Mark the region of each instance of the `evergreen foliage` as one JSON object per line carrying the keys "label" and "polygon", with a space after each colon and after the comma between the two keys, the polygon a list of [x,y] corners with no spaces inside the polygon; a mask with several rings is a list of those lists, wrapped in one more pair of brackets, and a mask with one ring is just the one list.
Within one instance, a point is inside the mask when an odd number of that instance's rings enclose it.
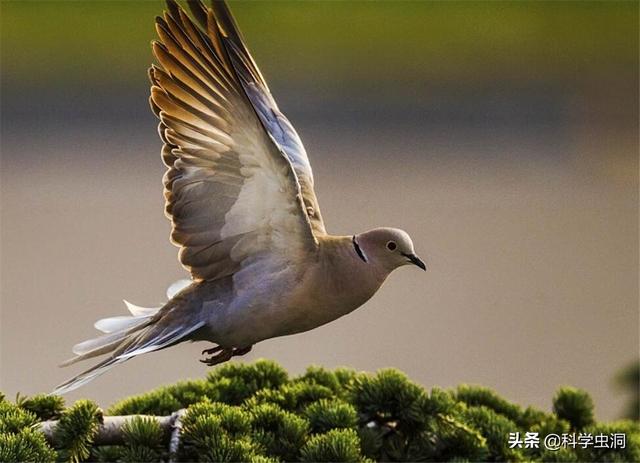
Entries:
{"label": "evergreen foliage", "polygon": [[573,429],[579,431],[594,423],[593,408],[593,403],[589,395],[584,391],[571,387],[563,387],[557,393],[553,400],[553,408],[557,416],[561,419],[568,421]]}
{"label": "evergreen foliage", "polygon": [[163,441],[164,433],[156,421],[145,417],[136,416],[131,420],[126,422],[122,429],[124,441],[121,451],[122,453],[121,459],[125,461],[136,462],[151,462],[160,461],[162,454]]}
{"label": "evergreen foliage", "polygon": [[347,403],[340,399],[321,399],[312,403],[306,407],[303,414],[310,424],[311,432],[316,433],[322,433],[330,431],[332,429],[349,428],[357,430],[358,426],[358,416],[356,410],[351,404]]}
{"label": "evergreen foliage", "polygon": [[[43,395],[17,399],[14,405],[0,396],[0,461],[94,461],[109,462],[196,461],[273,463],[283,461],[322,461],[351,462],[389,461],[640,461],[640,427],[637,422],[626,420],[610,423],[595,423],[591,399],[586,392],[573,388],[560,388],[553,400],[553,413],[514,405],[487,388],[465,385],[451,391],[435,388],[428,392],[398,371],[390,369],[368,374],[346,369],[332,371],[312,366],[301,376],[289,378],[285,370],[273,362],[259,361],[252,364],[227,364],[213,370],[206,379],[182,382],[123,400],[110,408],[106,415],[153,415],[165,417],[181,409],[179,444],[171,455],[169,443],[174,432],[152,416],[135,416],[123,422],[117,444],[101,445],[96,441],[103,414],[93,402],[82,400],[65,409],[62,398]],[[510,447],[508,437],[513,433],[539,432],[541,438],[550,433],[626,434],[626,446],[622,450],[578,446],[551,451],[540,448]],[[48,441],[39,429],[41,420],[57,420],[53,437]]]}
{"label": "evergreen foliage", "polygon": [[304,446],[301,450],[301,460],[305,462],[355,462],[364,461],[361,453],[359,437],[353,429],[333,429],[325,433],[313,435]]}
{"label": "evergreen foliage", "polygon": [[0,461],[5,462],[19,462],[24,461],[43,462],[56,460],[56,453],[48,446],[43,434],[38,432],[34,428],[38,423],[38,419],[35,414],[29,411],[13,405],[5,401],[0,401]]}
{"label": "evergreen foliage", "polygon": [[16,401],[18,406],[23,410],[30,411],[41,421],[59,418],[63,413],[65,406],[64,400],[62,397],[54,395],[39,394],[32,397],[18,397]]}
{"label": "evergreen foliage", "polygon": [[623,390],[627,391],[630,395],[630,399],[626,408],[625,417],[634,420],[640,420],[640,359],[632,363],[621,371],[615,378],[618,387]]}
{"label": "evergreen foliage", "polygon": [[62,414],[56,430],[56,441],[60,443],[61,450],[60,455],[63,460],[75,463],[86,460],[90,455],[92,446],[92,442],[98,430],[100,422],[102,418],[102,414],[97,405],[90,401],[86,400],[80,400]]}

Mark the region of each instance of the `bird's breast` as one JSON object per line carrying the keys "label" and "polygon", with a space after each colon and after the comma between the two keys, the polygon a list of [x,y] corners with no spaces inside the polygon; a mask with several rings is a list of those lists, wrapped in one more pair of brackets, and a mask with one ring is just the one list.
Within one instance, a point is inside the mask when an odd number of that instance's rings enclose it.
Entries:
{"label": "bird's breast", "polygon": [[291,301],[292,313],[296,320],[295,326],[300,328],[300,331],[305,331],[333,321],[353,311],[362,305],[373,296],[383,283],[384,278],[378,278],[334,266],[329,269],[320,268],[315,272],[310,272],[302,283],[292,295]]}
{"label": "bird's breast", "polygon": [[210,320],[211,335],[217,342],[234,347],[244,347],[266,339],[308,331],[335,320],[355,310],[371,298],[382,284],[384,279],[350,269],[346,266],[326,266],[316,265],[305,268],[289,269],[278,276],[256,284],[249,290],[236,295],[233,303],[223,309],[217,309]]}

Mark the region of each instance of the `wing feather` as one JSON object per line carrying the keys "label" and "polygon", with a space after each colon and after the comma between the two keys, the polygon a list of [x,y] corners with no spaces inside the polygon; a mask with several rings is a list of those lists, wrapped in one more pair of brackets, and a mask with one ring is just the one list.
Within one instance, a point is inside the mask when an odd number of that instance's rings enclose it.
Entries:
{"label": "wing feather", "polygon": [[[265,129],[288,158],[296,174],[300,187],[304,207],[315,235],[318,236],[326,234],[318,202],[313,188],[314,182],[312,171],[305,149],[296,131],[286,117],[282,114],[270,92],[266,82],[246,46],[237,25],[226,4],[223,0],[212,0],[212,10],[209,10],[209,24],[215,19],[221,32],[228,58],[246,94]],[[197,1],[192,3],[201,3]]]}
{"label": "wing feather", "polygon": [[[159,41],[153,43],[153,50],[159,64],[149,70],[152,110],[160,120],[158,131],[163,142],[162,159],[169,169],[163,178],[166,202],[165,211],[172,221],[171,241],[180,246],[179,259],[195,279],[218,279],[235,273],[245,264],[268,251],[270,256],[284,262],[317,249],[316,233],[325,232],[319,215],[309,214],[310,203],[319,212],[311,184],[311,171],[299,137],[277,108],[262,77],[242,40],[226,5],[215,2],[211,10],[198,1],[188,1],[197,26],[174,0],[168,0],[168,12],[155,20]],[[276,112],[277,126],[264,115],[271,109]],[[264,93],[256,97],[256,91]]]}

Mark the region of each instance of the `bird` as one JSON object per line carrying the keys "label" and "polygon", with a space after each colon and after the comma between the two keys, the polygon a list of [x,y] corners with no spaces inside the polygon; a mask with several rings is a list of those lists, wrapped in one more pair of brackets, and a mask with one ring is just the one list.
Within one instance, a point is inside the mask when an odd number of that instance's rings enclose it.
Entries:
{"label": "bird", "polygon": [[94,326],[105,334],[73,346],[74,356],[61,366],[108,354],[101,362],[56,387],[53,394],[63,394],[80,387],[115,366],[140,355],[156,351],[187,341],[207,341],[214,346],[203,351],[203,363],[213,366],[249,352],[256,343],[271,338],[305,332],[333,321],[360,307],[374,295],[394,268],[412,264],[426,271],[425,263],[417,256],[410,236],[402,229],[382,227],[351,235],[330,235],[326,230],[314,188],[314,180],[310,162],[299,135],[278,107],[241,34],[226,2],[217,0],[206,5],[200,0],[188,0],[186,8],[174,0],[168,0],[166,12],[154,20],[158,38],[151,46],[157,63],[149,68],[151,108],[160,121],[157,130],[163,145],[160,153],[167,170],[163,178],[166,216],[172,221],[171,242],[179,247],[179,261],[190,274],[190,278],[172,285],[167,292],[168,301],[160,307],[146,308],[125,302],[131,314],[98,320]]}

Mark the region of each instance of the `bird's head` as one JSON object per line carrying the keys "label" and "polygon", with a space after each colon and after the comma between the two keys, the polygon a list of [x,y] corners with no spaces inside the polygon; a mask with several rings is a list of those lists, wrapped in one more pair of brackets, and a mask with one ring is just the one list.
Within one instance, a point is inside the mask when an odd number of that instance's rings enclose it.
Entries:
{"label": "bird's head", "polygon": [[416,255],[413,243],[409,235],[403,230],[392,228],[377,228],[353,237],[353,243],[359,258],[366,262],[372,262],[383,267],[389,272],[400,266],[411,264],[415,265],[426,271],[425,263]]}

